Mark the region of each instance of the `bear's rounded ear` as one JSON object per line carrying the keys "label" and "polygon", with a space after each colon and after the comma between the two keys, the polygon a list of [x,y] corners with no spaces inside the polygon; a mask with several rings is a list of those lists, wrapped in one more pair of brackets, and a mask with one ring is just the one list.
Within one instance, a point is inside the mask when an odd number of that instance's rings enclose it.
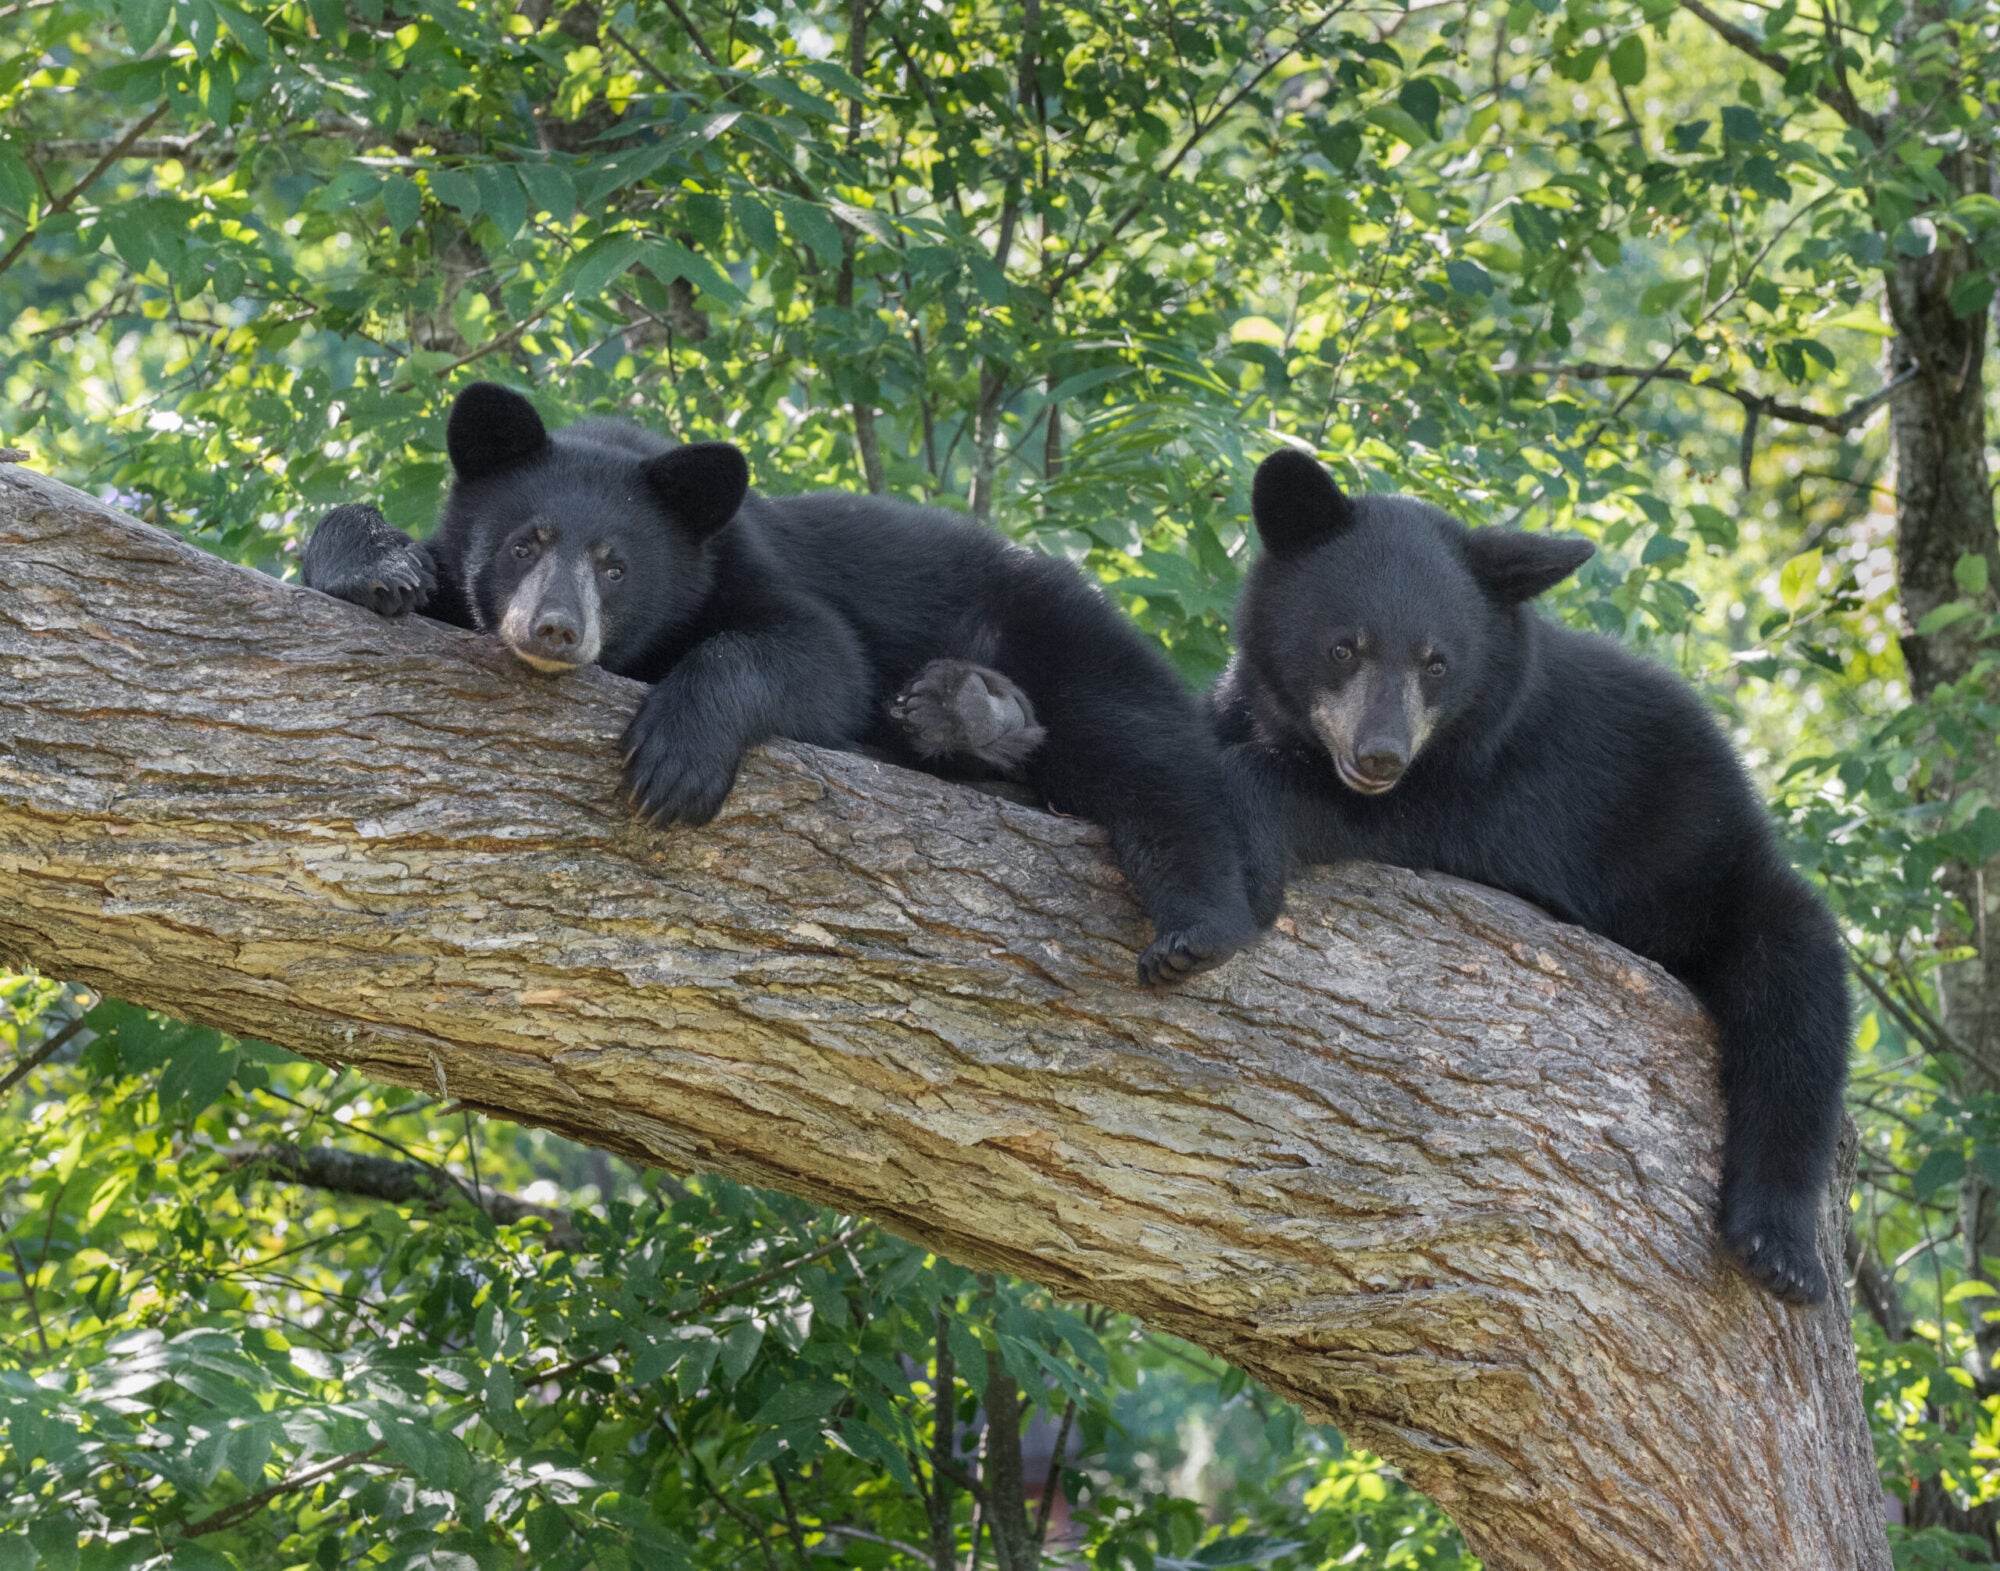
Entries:
{"label": "bear's rounded ear", "polygon": [[1471,531],[1466,537],[1469,563],[1476,578],[1489,594],[1504,602],[1517,603],[1533,599],[1575,572],[1594,552],[1594,544],[1578,536],[1531,534],[1504,529],[1486,528]]}
{"label": "bear's rounded ear", "polygon": [[728,442],[708,442],[680,446],[645,462],[646,478],[675,521],[699,537],[706,537],[730,522],[741,508],[749,488],[748,461],[739,449]]}
{"label": "bear's rounded ear", "polygon": [[1330,539],[1353,523],[1353,506],[1323,466],[1310,455],[1288,447],[1272,454],[1258,466],[1252,485],[1252,515],[1260,538],[1267,550],[1281,556],[1300,554]]}
{"label": "bear's rounded ear", "polygon": [[453,404],[447,423],[447,451],[457,478],[470,482],[542,456],[550,447],[548,433],[535,409],[521,393],[491,382],[476,382],[463,389]]}

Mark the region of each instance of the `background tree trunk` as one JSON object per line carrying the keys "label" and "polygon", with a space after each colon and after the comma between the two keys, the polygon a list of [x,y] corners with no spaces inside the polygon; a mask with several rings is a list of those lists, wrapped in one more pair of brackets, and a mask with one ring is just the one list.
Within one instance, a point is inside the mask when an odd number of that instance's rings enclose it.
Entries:
{"label": "background tree trunk", "polygon": [[[637,689],[602,672],[538,679],[494,643],[423,622],[397,625],[217,561],[50,481],[0,467],[0,953],[97,989],[471,1103],[671,1170],[710,1169],[868,1215],[955,1258],[1136,1314],[1223,1356],[1394,1462],[1453,1514],[1490,1568],[1887,1568],[1881,1505],[1843,1302],[1793,1311],[1751,1288],[1721,1257],[1712,1228],[1719,1122],[1710,1032],[1688,995],[1653,966],[1509,898],[1448,880],[1359,865],[1310,879],[1261,948],[1171,994],[1139,991],[1130,974],[1147,930],[1093,828],[855,757],[782,744],[750,760],[727,812],[705,831],[657,833],[635,824],[619,799],[615,742]],[[1846,1206],[1831,1194],[1821,1248],[1837,1267]]]}

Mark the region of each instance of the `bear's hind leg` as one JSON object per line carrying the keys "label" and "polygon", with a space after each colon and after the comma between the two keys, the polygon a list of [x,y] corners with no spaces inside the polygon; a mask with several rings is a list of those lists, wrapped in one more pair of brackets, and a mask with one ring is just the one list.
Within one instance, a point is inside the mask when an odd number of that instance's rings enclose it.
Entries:
{"label": "bear's hind leg", "polygon": [[954,658],[931,661],[890,703],[890,717],[918,756],[933,766],[951,771],[989,772],[1005,780],[1022,780],[1047,736],[1026,693],[1007,676],[993,668]]}

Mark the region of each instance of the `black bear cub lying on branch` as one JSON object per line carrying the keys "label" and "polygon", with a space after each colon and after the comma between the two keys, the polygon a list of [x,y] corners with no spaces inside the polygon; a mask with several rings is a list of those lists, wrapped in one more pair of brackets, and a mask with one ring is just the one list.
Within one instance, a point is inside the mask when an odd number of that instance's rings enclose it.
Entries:
{"label": "black bear cub lying on branch", "polygon": [[[303,555],[305,584],[392,617],[415,611],[462,628],[494,631],[529,665],[555,672],[594,663],[652,685],[624,737],[627,786],[640,808],[658,822],[706,823],[724,803],[746,749],[778,735],[838,748],[869,744],[918,766],[1023,773],[1055,808],[1102,824],[1157,933],[1138,961],[1141,980],[1160,983],[1216,964],[1256,935],[1212,728],[1167,662],[1072,565],[1023,549],[957,515],[880,498],[831,493],[772,500],[749,491],[745,457],[726,442],[678,446],[618,421],[587,420],[551,434],[521,395],[484,382],[463,391],[448,417],[447,448],[456,475],[435,536],[418,545],[365,506],[338,507],[319,523]],[[914,747],[890,707],[925,706],[927,692],[904,692],[937,659],[976,659],[996,672],[977,695],[962,688],[954,718],[975,740],[965,757]]]}
{"label": "black bear cub lying on branch", "polygon": [[[1577,569],[1592,551],[1582,540],[1464,527],[1433,507],[1405,497],[1346,497],[1312,457],[1282,450],[1259,466],[1252,513],[1264,549],[1249,574],[1234,628],[1240,652],[1211,697],[1249,839],[1254,902],[1260,925],[1277,917],[1286,869],[1358,858],[1442,872],[1512,892],[1656,961],[1690,985],[1718,1024],[1726,1115],[1720,1219],[1723,1238],[1757,1282],[1788,1300],[1818,1301],[1828,1288],[1815,1243],[1816,1221],[1834,1163],[1849,1035],[1844,956],[1833,916],[1783,858],[1768,818],[1726,740],[1698,697],[1672,674],[1602,638],[1568,631],[1533,614],[1527,603]],[[980,673],[962,668],[932,673],[944,697],[921,712],[934,747],[954,746],[949,695]]]}

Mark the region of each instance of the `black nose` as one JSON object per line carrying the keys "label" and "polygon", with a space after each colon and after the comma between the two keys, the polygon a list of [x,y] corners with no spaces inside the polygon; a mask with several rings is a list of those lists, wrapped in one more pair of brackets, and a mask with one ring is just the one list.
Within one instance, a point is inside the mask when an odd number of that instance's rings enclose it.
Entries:
{"label": "black nose", "polygon": [[1376,743],[1359,753],[1356,760],[1356,771],[1372,783],[1386,784],[1396,781],[1407,767],[1408,759],[1401,749],[1390,744]]}
{"label": "black nose", "polygon": [[566,613],[558,611],[545,611],[535,624],[532,637],[536,644],[554,652],[567,652],[578,643],[579,631],[573,618]]}

